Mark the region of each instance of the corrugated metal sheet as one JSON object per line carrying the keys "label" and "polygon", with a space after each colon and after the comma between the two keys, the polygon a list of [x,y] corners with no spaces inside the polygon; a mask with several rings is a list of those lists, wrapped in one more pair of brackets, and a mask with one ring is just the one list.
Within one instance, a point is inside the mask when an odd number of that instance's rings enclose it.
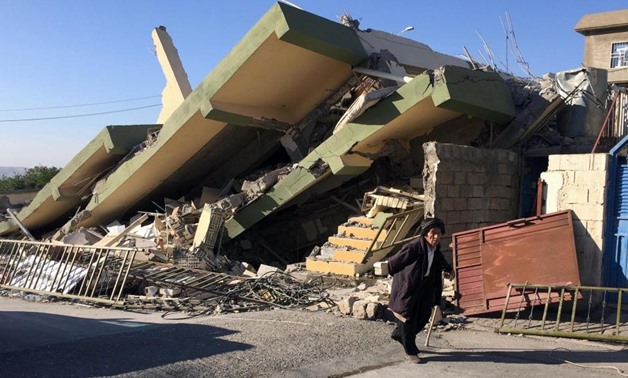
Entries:
{"label": "corrugated metal sheet", "polygon": [[[571,211],[560,212],[515,220],[505,223],[476,229],[453,234],[453,257],[456,274],[456,289],[458,296],[458,305],[466,315],[501,311],[505,302],[508,283],[527,283],[541,285],[579,285],[580,281],[576,254]],[[520,293],[512,291],[510,303],[518,307]],[[535,299],[544,302],[546,296],[540,293]]]}

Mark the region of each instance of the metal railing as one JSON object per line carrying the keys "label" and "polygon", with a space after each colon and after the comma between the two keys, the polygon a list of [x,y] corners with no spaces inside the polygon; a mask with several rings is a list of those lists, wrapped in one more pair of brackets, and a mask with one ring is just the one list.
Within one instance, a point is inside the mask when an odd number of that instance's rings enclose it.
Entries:
{"label": "metal railing", "polygon": [[[628,288],[593,287],[587,286],[554,286],[523,284],[508,284],[508,292],[501,318],[501,322],[498,332],[503,333],[508,333],[538,335],[607,341],[628,341],[628,310],[621,307],[626,306],[628,301],[622,301],[622,297],[628,297]],[[563,323],[562,312],[566,302],[572,302],[570,320]],[[507,312],[514,312],[514,319],[506,319]],[[516,303],[510,303],[510,299],[516,297]],[[535,312],[540,306],[541,310]]]}
{"label": "metal railing", "polygon": [[[419,237],[415,235],[405,238],[408,232],[423,215],[424,211],[423,206],[419,206],[411,210],[390,216],[386,220],[373,239],[362,260],[364,264],[375,253],[387,249],[391,249],[397,246]],[[384,231],[386,236],[384,240],[380,240],[380,236]]]}
{"label": "metal railing", "polygon": [[73,299],[85,300],[107,304],[114,304],[120,301],[128,275],[137,253],[137,249],[69,245],[29,241],[0,240],[0,288]]}

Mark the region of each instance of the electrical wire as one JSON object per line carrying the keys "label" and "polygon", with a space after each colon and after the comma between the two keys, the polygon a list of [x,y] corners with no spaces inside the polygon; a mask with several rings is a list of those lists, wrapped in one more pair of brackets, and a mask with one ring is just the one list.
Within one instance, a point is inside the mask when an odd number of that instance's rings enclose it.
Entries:
{"label": "electrical wire", "polygon": [[78,107],[84,107],[89,106],[110,104],[135,101],[141,100],[161,97],[161,95],[155,95],[157,96],[152,96],[133,98],[130,99],[116,100],[104,102],[99,102],[79,104],[70,105],[48,106],[44,107],[22,108],[4,109],[0,109],[0,112],[22,111],[43,110],[58,109]]}
{"label": "electrical wire", "polygon": [[47,117],[30,118],[8,119],[0,119],[0,123],[15,122],[38,121],[48,120],[63,119],[85,117],[94,116],[124,112],[155,107],[161,106],[161,104],[152,104],[152,105],[130,108],[121,109],[117,110],[101,112],[90,113],[70,115],[63,116]]}
{"label": "electrical wire", "polygon": [[549,353],[549,357],[553,359],[558,361],[567,363],[578,367],[592,369],[612,369],[616,371],[620,375],[624,377],[628,377],[628,374],[624,374],[622,370],[621,370],[615,366],[610,365],[594,366],[589,366],[576,363],[563,359],[552,356],[553,353],[559,351],[567,352],[571,352],[571,350],[566,348],[555,348]]}

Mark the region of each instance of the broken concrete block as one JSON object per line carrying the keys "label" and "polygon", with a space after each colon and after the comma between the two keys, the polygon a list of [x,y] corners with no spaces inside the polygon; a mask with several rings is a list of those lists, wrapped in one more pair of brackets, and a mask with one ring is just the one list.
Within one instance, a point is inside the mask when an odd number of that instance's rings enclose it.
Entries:
{"label": "broken concrete block", "polygon": [[279,272],[282,270],[281,269],[271,266],[263,264],[261,264],[258,269],[257,272],[257,276],[260,277],[271,274],[274,272]]}
{"label": "broken concrete block", "polygon": [[353,308],[354,303],[357,301],[357,298],[353,296],[349,296],[340,300],[337,304],[339,312],[345,315],[351,315]]}
{"label": "broken concrete block", "polygon": [[148,286],[146,287],[145,288],[145,295],[149,297],[153,297],[158,293],[159,289],[159,287],[155,286]]}
{"label": "broken concrete block", "polygon": [[241,263],[244,268],[244,270],[242,273],[243,276],[250,277],[255,277],[257,276],[257,272],[254,267],[250,264],[246,262],[243,262]]}
{"label": "broken concrete block", "polygon": [[162,262],[168,262],[168,258],[166,254],[164,252],[157,250],[152,249],[154,250],[151,250],[149,255],[148,258],[149,261]]}
{"label": "broken concrete block", "polygon": [[224,220],[223,217],[223,211],[219,208],[208,205],[210,204],[205,204],[202,211],[193,239],[192,250],[202,245],[207,249],[213,251],[215,245],[221,233]]}
{"label": "broken concrete block", "polygon": [[365,300],[359,300],[355,302],[354,301],[352,308],[352,313],[353,317],[360,319],[367,319],[367,313],[366,309],[369,302]]}
{"label": "broken concrete block", "polygon": [[141,249],[152,249],[157,247],[157,245],[155,241],[155,239],[138,238],[134,238],[135,242],[135,247]]}
{"label": "broken concrete block", "polygon": [[181,289],[179,288],[160,288],[159,291],[160,295],[164,296],[165,297],[172,297],[176,296],[181,293]]}
{"label": "broken concrete block", "polygon": [[92,245],[97,242],[101,240],[103,236],[95,232],[88,229],[80,228],[79,230],[75,231],[63,236],[62,242],[65,244],[78,245]]}
{"label": "broken concrete block", "polygon": [[125,230],[126,227],[116,220],[116,221],[113,222],[106,226],[108,233],[107,235],[115,236],[121,233]]}
{"label": "broken concrete block", "polygon": [[389,273],[388,268],[388,262],[386,261],[382,261],[374,263],[373,268],[374,266],[374,275],[379,276],[388,276]]}

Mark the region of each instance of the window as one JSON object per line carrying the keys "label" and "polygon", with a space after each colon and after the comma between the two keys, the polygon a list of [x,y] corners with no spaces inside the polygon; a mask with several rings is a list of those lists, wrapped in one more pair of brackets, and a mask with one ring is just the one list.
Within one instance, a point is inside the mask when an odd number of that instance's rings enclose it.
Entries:
{"label": "window", "polygon": [[612,44],[611,59],[610,68],[624,67],[628,66],[628,42],[621,42]]}

